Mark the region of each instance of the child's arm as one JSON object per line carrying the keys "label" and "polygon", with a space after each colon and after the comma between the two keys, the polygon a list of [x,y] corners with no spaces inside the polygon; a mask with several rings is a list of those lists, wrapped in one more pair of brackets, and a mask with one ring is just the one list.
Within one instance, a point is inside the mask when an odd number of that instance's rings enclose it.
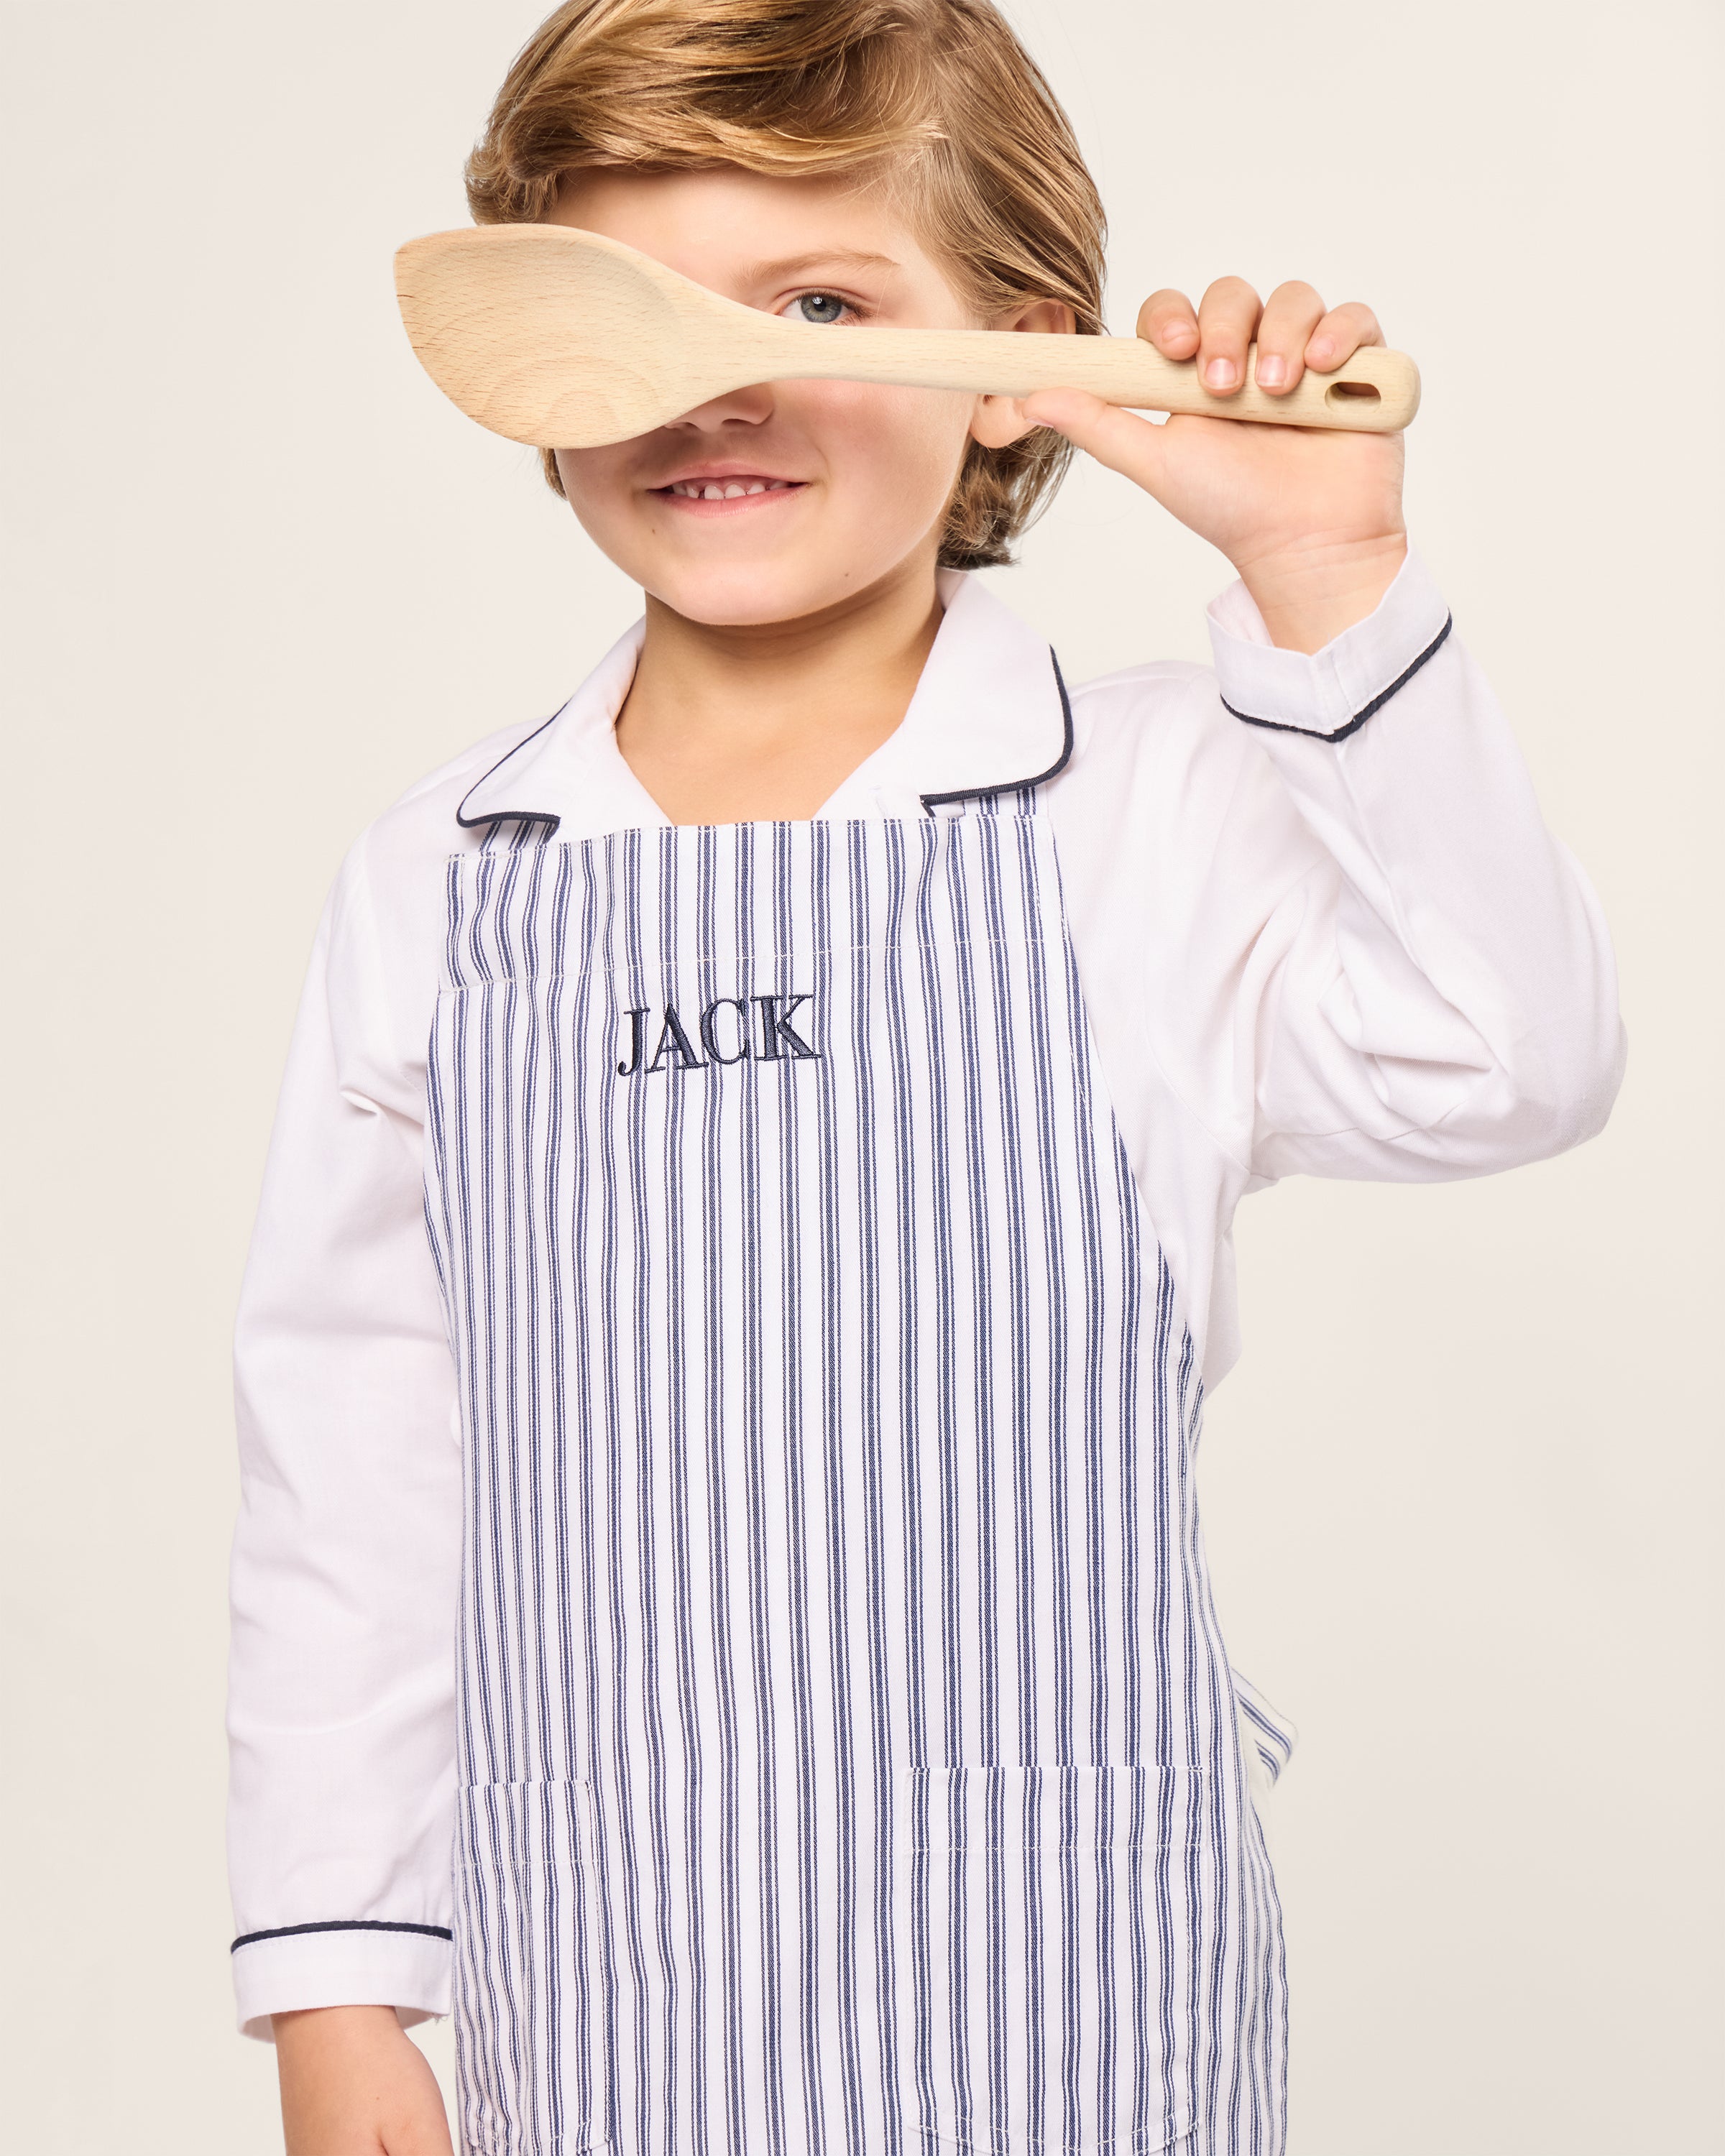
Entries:
{"label": "child's arm", "polygon": [[[346,862],[321,922],[293,1036],[242,1293],[235,1341],[242,1502],[234,1542],[229,1854],[238,1939],[233,1958],[241,2026],[267,2037],[272,2016],[331,2007],[398,2009],[410,2019],[448,2010],[459,1469],[454,1373],[423,1216],[420,1098],[429,1010],[399,962],[386,959],[368,888],[364,839]],[[331,2076],[363,2053],[367,2087],[384,2071],[411,2077],[411,2051],[392,2011],[367,2025],[395,2041],[336,2044],[340,2017],[309,2013],[282,2052],[285,2091],[297,2071],[301,2099],[321,2043]]]}
{"label": "child's arm", "polygon": [[[1401,523],[1401,439],[1176,417],[1160,427],[1070,391],[1028,399],[1025,408],[1137,480],[1230,557],[1241,578],[1211,608],[1216,674],[1195,677],[1186,709],[1143,752],[1165,760],[1143,784],[1116,789],[1165,820],[1109,849],[1114,900],[1137,916],[1137,968],[1156,974],[1147,1006],[1167,1026],[1153,1045],[1173,1086],[1246,1177],[1271,1178],[1292,1172],[1414,1179],[1481,1173],[1559,1151],[1599,1130],[1620,1080],[1623,1049],[1609,941],[1587,879],[1545,826],[1512,731]],[[1282,357],[1286,388],[1321,336],[1335,364],[1381,333],[1363,306],[1324,312],[1309,286],[1281,286],[1264,311],[1238,279],[1205,295],[1200,365],[1215,352],[1239,362],[1255,331],[1260,358]],[[1140,327],[1173,357],[1192,355],[1199,321],[1178,294],[1148,301]],[[1103,901],[1101,883],[1077,862],[1072,896],[1081,912]]]}
{"label": "child's arm", "polygon": [[1596,896],[1579,865],[1547,827],[1511,726],[1418,553],[1411,553],[1378,607],[1311,656],[1271,646],[1245,588],[1237,583],[1211,605],[1212,643],[1224,706],[1273,721],[1243,726],[1271,767],[1240,783],[1219,854],[1245,887],[1260,861],[1281,864],[1286,880],[1259,917],[1237,924],[1246,957],[1235,988],[1234,1025],[1249,1027],[1255,1081],[1247,1158],[1254,1175],[1271,1178],[1297,1173],[1415,1181],[1490,1173],[1555,1154],[1601,1129],[1621,1080],[1625,1049],[1610,940]]}

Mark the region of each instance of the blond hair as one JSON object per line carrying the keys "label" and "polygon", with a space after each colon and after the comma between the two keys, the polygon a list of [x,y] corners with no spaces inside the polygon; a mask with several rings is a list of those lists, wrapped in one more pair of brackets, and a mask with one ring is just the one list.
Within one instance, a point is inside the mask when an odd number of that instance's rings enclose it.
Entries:
{"label": "blond hair", "polygon": [[[989,0],[568,0],[542,23],[514,61],[465,170],[469,206],[478,223],[545,220],[563,173],[601,164],[661,171],[729,166],[778,177],[857,171],[882,182],[983,321],[1031,300],[1064,301],[1083,333],[1100,333],[1105,223],[1100,200],[1068,121],[1040,72]],[[1009,562],[1010,544],[1052,495],[1070,460],[1070,444],[1039,428],[1004,449],[970,443],[947,509],[938,560],[964,569]],[[547,483],[562,492],[552,450],[543,456]]]}

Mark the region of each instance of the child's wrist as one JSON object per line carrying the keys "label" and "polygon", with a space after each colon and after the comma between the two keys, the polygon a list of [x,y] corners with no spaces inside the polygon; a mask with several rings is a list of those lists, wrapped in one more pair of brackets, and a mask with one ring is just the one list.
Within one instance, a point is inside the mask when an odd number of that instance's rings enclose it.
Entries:
{"label": "child's wrist", "polygon": [[408,2040],[393,2007],[383,2005],[350,2005],[300,2010],[271,2015],[272,2032],[281,2066],[290,2070],[301,2060],[321,2059]]}
{"label": "child's wrist", "polygon": [[1375,609],[1407,557],[1407,541],[1404,529],[1345,540],[1315,540],[1291,549],[1235,565],[1276,646],[1312,654]]}
{"label": "child's wrist", "polygon": [[442,2097],[429,2063],[406,2033],[393,2007],[367,2005],[314,2009],[271,2016],[279,2063],[286,2156],[377,2156],[412,2149],[430,2156],[449,2156],[450,2145]]}

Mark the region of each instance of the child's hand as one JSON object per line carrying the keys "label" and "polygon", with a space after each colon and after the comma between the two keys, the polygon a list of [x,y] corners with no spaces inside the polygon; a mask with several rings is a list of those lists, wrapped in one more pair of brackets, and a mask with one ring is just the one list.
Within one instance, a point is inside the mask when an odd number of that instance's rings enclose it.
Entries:
{"label": "child's hand", "polygon": [[[1173,414],[1161,425],[1078,390],[1040,391],[1023,402],[1026,419],[1053,427],[1101,462],[1137,481],[1182,521],[1224,553],[1247,586],[1276,643],[1310,652],[1373,608],[1407,551],[1401,506],[1404,436]],[[1143,304],[1137,331],[1170,359],[1198,358],[1199,380],[1221,400],[1239,390],[1255,336],[1256,384],[1271,395],[1287,395],[1306,369],[1330,373],[1362,346],[1385,341],[1373,311],[1358,301],[1328,310],[1309,284],[1282,283],[1264,303],[1242,279],[1225,276],[1210,285],[1196,311],[1183,294],[1163,289]]]}
{"label": "child's hand", "polygon": [[403,2031],[393,2007],[356,2005],[275,2015],[271,2019],[277,2047],[286,2156],[450,2156],[451,2144],[440,2091],[425,2056]]}

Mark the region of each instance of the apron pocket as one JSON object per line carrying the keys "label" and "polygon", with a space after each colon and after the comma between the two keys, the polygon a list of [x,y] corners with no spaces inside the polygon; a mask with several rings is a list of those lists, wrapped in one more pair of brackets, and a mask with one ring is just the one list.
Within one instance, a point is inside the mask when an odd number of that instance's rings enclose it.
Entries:
{"label": "apron pocket", "polygon": [[1050,1767],[911,1769],[896,1776],[893,1897],[899,2043],[908,2122],[932,2144],[946,2143],[985,2156],[1133,2156],[1163,2148],[1191,2126],[1188,2076],[1206,1777],[1194,1768]]}
{"label": "apron pocket", "polygon": [[465,2145],[487,2156],[598,2156],[608,2145],[611,2104],[606,2072],[603,1923],[591,1785],[582,1780],[479,1784],[459,1791],[453,1915],[457,2072]]}

